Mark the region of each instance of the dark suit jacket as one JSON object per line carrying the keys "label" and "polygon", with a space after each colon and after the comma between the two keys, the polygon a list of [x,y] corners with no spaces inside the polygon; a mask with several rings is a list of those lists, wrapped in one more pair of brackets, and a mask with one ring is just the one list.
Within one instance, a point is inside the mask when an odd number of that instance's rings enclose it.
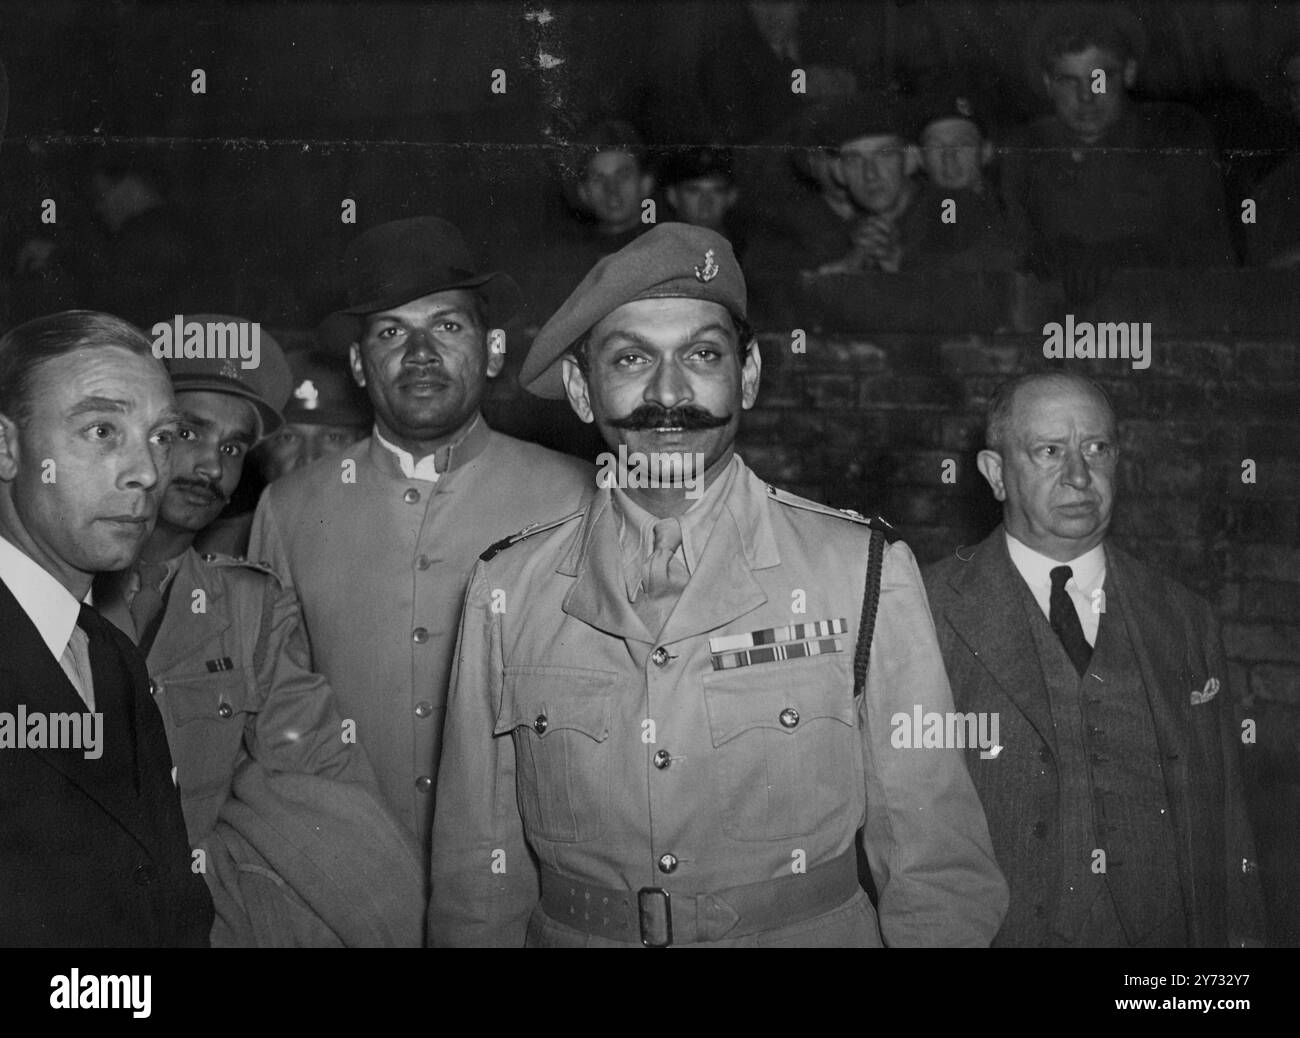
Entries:
{"label": "dark suit jacket", "polygon": [[[1213,614],[1207,602],[1108,543],[1105,595],[1119,601],[1139,663],[1165,768],[1166,792],[1175,827],[1180,885],[1192,946],[1219,946],[1261,942],[1264,934],[1252,836],[1246,814],[1239,757],[1241,729],[1227,690],[1227,667]],[[1058,767],[1046,683],[1015,582],[1022,579],[1011,561],[1001,525],[979,546],[925,568],[924,577],[957,711],[998,711],[1002,750],[995,759],[981,760],[978,747],[966,751],[968,767],[986,813],[997,859],[1011,886],[1011,906],[994,946],[1037,946],[1046,941],[1055,911],[1057,873],[1052,842],[1032,835],[1036,823],[1045,823],[1049,832],[1060,832]],[[1193,706],[1191,693],[1204,689],[1209,678],[1218,678],[1221,692],[1208,701]]]}
{"label": "dark suit jacket", "polygon": [[[202,876],[191,872],[191,857],[162,720],[151,698],[143,662],[129,640],[112,631],[132,671],[131,698],[124,711],[111,711],[97,697],[96,709],[104,712],[100,759],[86,759],[82,749],[0,748],[0,946],[207,946],[214,909]],[[6,634],[0,657],[0,710],[16,717],[21,703],[31,713],[83,713],[86,706],[7,587],[0,581],[0,627]]]}

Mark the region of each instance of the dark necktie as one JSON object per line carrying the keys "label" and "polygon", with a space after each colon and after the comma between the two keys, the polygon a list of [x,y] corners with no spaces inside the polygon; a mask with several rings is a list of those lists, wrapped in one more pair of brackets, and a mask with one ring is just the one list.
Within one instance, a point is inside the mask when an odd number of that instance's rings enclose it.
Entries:
{"label": "dark necktie", "polygon": [[1059,638],[1078,674],[1082,677],[1086,671],[1093,652],[1084,635],[1081,623],[1065,585],[1072,576],[1072,569],[1068,566],[1057,566],[1050,571],[1051,589],[1049,608],[1050,623]]}
{"label": "dark necktie", "polygon": [[129,776],[134,754],[134,710],[133,695],[134,679],[128,662],[123,656],[114,637],[112,625],[93,608],[83,603],[80,608],[77,626],[86,633],[95,694],[95,709],[103,715],[104,753],[102,759],[106,768]]}

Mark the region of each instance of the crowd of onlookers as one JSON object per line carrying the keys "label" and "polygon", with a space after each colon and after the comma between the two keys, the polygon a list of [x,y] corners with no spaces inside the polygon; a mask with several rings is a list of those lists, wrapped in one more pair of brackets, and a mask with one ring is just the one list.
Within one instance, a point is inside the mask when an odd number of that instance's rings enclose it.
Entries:
{"label": "crowd of onlookers", "polygon": [[[715,78],[708,100],[716,135],[736,145],[652,146],[626,120],[603,119],[579,134],[564,173],[573,216],[568,233],[546,243],[535,269],[585,268],[648,228],[645,199],[658,199],[657,216],[708,226],[730,237],[747,270],[818,275],[863,272],[1020,270],[1063,281],[1075,296],[1085,296],[1104,272],[1127,268],[1291,266],[1300,258],[1300,159],[1294,151],[1264,174],[1225,183],[1225,159],[1206,119],[1186,104],[1139,100],[1133,91],[1150,42],[1142,24],[1121,6],[1063,5],[1047,8],[1032,25],[1026,44],[1029,72],[1049,112],[1025,124],[995,130],[978,90],[932,69],[912,71],[910,87],[892,83],[860,87],[849,69],[813,69],[822,97],[810,104],[791,91],[791,69],[798,66],[799,4],[751,4],[750,39],[737,39],[727,52],[762,56]],[[1277,69],[1300,122],[1300,43],[1283,49]]]}
{"label": "crowd of onlookers", "polygon": [[[1140,91],[1143,67],[1169,27],[1140,22],[1124,4],[1042,4],[1026,17],[1022,79],[1044,115],[1016,123],[1007,111],[1029,111],[935,58],[934,7],[895,6],[904,17],[889,28],[889,55],[869,53],[868,35],[837,41],[813,4],[770,1],[734,4],[700,48],[704,58],[669,93],[654,88],[628,117],[563,105],[547,152],[551,183],[538,183],[524,201],[542,214],[521,235],[499,234],[498,261],[521,277],[534,323],[541,322],[592,265],[660,221],[678,220],[714,228],[730,238],[747,272],[792,277],[866,272],[1021,271],[1063,282],[1071,299],[1087,299],[1118,269],[1149,267],[1293,266],[1300,258],[1300,168],[1300,86],[1300,39],[1280,45],[1271,78],[1291,104],[1291,128],[1269,116],[1263,103],[1237,120],[1255,126],[1255,147],[1241,148],[1191,105],[1149,99]],[[135,320],[152,319],[160,299],[173,304],[277,312],[280,283],[325,284],[325,270],[257,268],[259,251],[208,240],[162,154],[96,148],[79,180],[83,221],[44,227],[29,204],[5,232],[12,259],[9,320],[74,303],[101,307]],[[413,211],[384,210],[373,191],[357,190],[364,210],[356,229]],[[501,203],[485,199],[483,221],[502,223]],[[297,313],[326,312],[328,288]],[[417,211],[441,211],[436,190]],[[50,192],[69,208],[67,186]]]}

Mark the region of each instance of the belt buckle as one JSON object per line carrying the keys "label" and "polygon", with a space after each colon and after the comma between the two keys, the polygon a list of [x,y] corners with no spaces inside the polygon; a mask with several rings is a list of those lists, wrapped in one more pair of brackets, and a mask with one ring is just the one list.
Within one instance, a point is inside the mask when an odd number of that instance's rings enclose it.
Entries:
{"label": "belt buckle", "polygon": [[[642,944],[649,948],[665,948],[671,946],[673,939],[671,900],[669,892],[662,887],[643,887],[637,892],[640,938]],[[656,896],[662,899],[661,903],[655,901]]]}

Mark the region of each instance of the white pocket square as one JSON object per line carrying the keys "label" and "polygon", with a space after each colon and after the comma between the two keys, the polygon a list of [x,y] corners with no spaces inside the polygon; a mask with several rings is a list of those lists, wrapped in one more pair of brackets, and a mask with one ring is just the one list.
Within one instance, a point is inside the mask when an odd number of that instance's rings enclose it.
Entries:
{"label": "white pocket square", "polygon": [[1210,677],[1205,684],[1204,688],[1200,691],[1192,690],[1191,695],[1191,706],[1203,704],[1214,698],[1218,693],[1220,689],[1220,683],[1218,679],[1214,677]]}

